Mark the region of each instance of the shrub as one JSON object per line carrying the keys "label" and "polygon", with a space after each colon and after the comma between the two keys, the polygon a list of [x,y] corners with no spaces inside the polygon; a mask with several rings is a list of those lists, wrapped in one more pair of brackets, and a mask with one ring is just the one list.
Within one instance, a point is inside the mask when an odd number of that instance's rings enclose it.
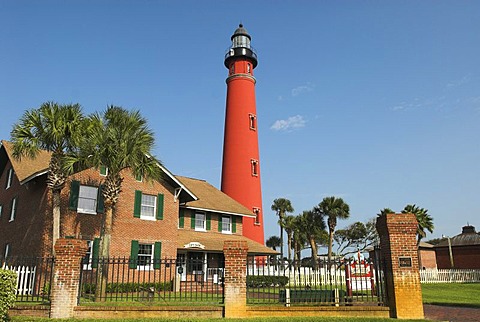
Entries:
{"label": "shrub", "polygon": [[16,298],[15,293],[17,276],[15,272],[7,270],[0,269],[0,321],[8,321],[8,311],[10,307],[12,307],[15,302]]}
{"label": "shrub", "polygon": [[247,276],[247,287],[257,288],[262,287],[277,287],[275,286],[283,287],[287,284],[289,280],[288,277],[284,276]]}
{"label": "shrub", "polygon": [[[173,283],[171,281],[163,283],[108,283],[106,291],[108,293],[121,293],[136,292],[148,289],[153,288],[157,291],[171,291],[173,287]],[[94,294],[96,289],[96,285],[92,284],[84,283],[83,286],[83,292],[86,294]]]}

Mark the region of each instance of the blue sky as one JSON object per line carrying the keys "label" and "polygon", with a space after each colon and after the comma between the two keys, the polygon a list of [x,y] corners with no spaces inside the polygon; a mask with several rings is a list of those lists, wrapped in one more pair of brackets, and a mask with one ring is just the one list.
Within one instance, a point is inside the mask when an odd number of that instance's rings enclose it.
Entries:
{"label": "blue sky", "polygon": [[241,21],[250,33],[260,62],[255,71],[262,183],[266,237],[278,234],[277,220],[270,208],[273,198],[284,197],[291,200],[297,214],[316,205],[327,195],[342,197],[350,206],[352,219],[339,223],[339,227],[374,217],[384,206],[400,212],[408,202],[429,209],[437,228],[427,238],[458,234],[467,222],[480,229],[480,18],[480,1],[87,1],[14,1],[0,0],[0,138],[8,140],[11,127],[27,109],[36,108],[43,102],[80,103],[86,113],[104,110],[109,103],[141,111],[156,134],[156,154],[173,173],[207,180],[216,187],[220,186],[227,71],[222,62],[232,34]]}

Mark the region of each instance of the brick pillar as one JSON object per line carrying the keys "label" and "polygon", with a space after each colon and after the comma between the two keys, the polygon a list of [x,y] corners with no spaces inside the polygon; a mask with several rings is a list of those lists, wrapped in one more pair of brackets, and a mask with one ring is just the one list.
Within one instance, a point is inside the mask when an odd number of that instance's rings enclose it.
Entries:
{"label": "brick pillar", "polygon": [[238,318],[246,316],[246,280],[247,258],[248,246],[246,241],[225,241],[223,248],[225,263],[224,285],[225,317],[228,318]]}
{"label": "brick pillar", "polygon": [[376,227],[380,237],[381,256],[385,266],[385,279],[387,291],[388,301],[391,316],[400,319],[423,319],[424,317],[418,260],[417,242],[416,235],[418,223],[414,214],[387,214],[377,218]]}
{"label": "brick pillar", "polygon": [[54,273],[51,288],[51,297],[50,318],[73,318],[74,308],[77,304],[77,299],[79,287],[81,261],[87,250],[87,243],[83,240],[59,238],[55,244],[55,256]]}

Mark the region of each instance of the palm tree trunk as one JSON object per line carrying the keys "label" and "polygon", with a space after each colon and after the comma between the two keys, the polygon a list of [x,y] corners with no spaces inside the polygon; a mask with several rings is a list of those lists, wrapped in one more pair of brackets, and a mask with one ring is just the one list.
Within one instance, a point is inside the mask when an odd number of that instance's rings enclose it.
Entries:
{"label": "palm tree trunk", "polygon": [[283,262],[284,255],[283,251],[284,253],[284,246],[283,233],[283,229],[281,225],[280,226],[280,245],[281,251],[280,249],[281,257],[281,261]]}
{"label": "palm tree trunk", "polygon": [[311,248],[311,255],[313,264],[313,268],[315,271],[318,267],[318,260],[317,251],[317,247],[316,243],[315,238],[309,238],[309,240]]}
{"label": "palm tree trunk", "polygon": [[288,246],[287,244],[288,250],[287,248],[288,254],[288,261],[290,264],[291,260],[291,253],[292,243],[292,239],[291,234],[286,234],[288,235],[287,238],[287,242]]}
{"label": "palm tree trunk", "polygon": [[332,249],[334,236],[334,232],[333,230],[329,230],[329,237],[328,254],[328,261],[329,265],[330,265],[332,254]]}
{"label": "palm tree trunk", "polygon": [[60,238],[60,202],[61,204],[60,197],[60,190],[56,190],[52,191],[52,215],[53,213],[52,221],[52,254],[55,255],[55,245],[56,241]]}
{"label": "palm tree trunk", "polygon": [[105,217],[103,235],[100,242],[100,255],[101,259],[98,266],[97,273],[97,286],[95,294],[96,300],[104,301],[106,297],[106,293],[108,273],[108,262],[113,220],[113,207],[105,205]]}

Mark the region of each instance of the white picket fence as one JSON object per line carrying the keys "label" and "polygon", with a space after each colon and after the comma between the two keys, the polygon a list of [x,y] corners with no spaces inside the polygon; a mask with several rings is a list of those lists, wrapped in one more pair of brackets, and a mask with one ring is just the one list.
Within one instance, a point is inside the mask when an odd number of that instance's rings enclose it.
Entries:
{"label": "white picket fence", "polygon": [[476,283],[480,282],[480,269],[424,269],[420,271],[420,275],[421,283]]}
{"label": "white picket fence", "polygon": [[33,293],[35,280],[36,270],[36,266],[30,267],[32,266],[4,266],[3,269],[14,271],[17,275],[17,282],[16,295],[32,295]]}

